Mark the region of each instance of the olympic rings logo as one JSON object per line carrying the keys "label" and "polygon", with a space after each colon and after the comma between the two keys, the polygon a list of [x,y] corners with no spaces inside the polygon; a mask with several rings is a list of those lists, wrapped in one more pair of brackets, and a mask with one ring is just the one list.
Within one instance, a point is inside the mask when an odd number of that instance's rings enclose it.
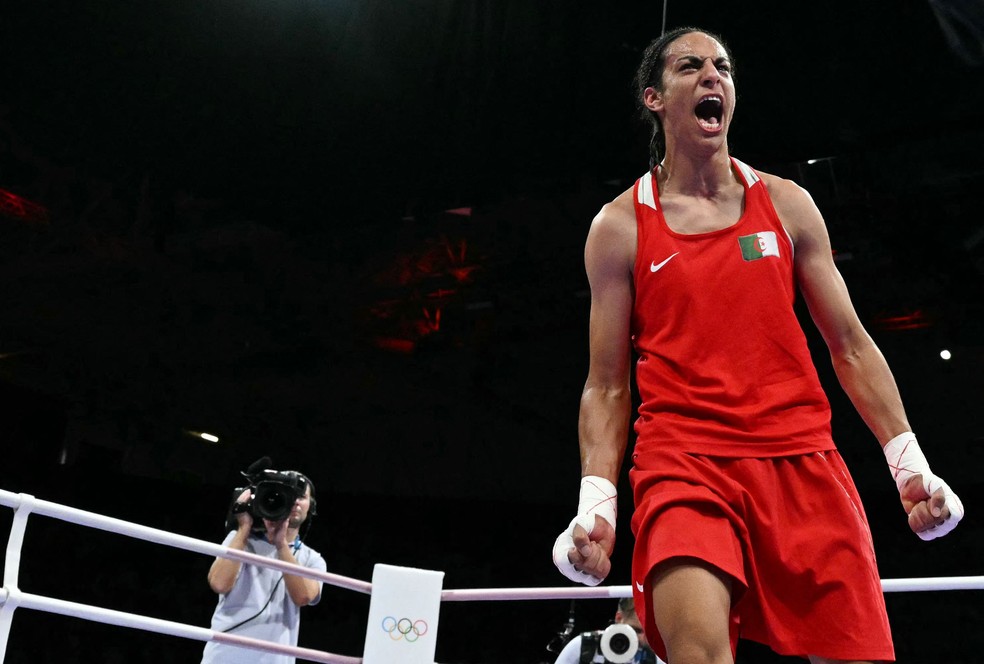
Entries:
{"label": "olympic rings logo", "polygon": [[404,639],[408,642],[414,642],[426,634],[428,630],[428,626],[425,620],[421,619],[413,621],[408,618],[402,618],[398,620],[391,616],[388,616],[383,619],[381,627],[383,631],[387,632],[392,640],[397,641]]}

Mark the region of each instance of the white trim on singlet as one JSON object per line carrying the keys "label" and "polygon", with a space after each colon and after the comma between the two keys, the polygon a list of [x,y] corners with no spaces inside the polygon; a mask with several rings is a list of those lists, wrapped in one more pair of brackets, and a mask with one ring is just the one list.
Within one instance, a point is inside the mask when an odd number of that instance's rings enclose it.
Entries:
{"label": "white trim on singlet", "polygon": [[744,180],[745,180],[747,187],[750,188],[761,180],[752,168],[737,159],[732,158]]}
{"label": "white trim on singlet", "polygon": [[791,258],[794,259],[795,257],[795,245],[792,238],[787,230],[780,220],[780,225],[789,242],[790,249],[791,253]]}
{"label": "white trim on singlet", "polygon": [[657,209],[655,194],[653,188],[653,174],[650,172],[640,178],[640,185],[637,197],[640,204],[646,205],[654,210]]}

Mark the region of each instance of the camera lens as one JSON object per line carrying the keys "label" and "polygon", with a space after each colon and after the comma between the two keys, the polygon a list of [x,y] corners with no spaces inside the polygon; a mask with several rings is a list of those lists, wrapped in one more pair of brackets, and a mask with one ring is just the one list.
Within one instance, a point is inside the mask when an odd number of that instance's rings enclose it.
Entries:
{"label": "camera lens", "polygon": [[273,521],[282,521],[288,517],[295,501],[296,497],[292,491],[280,484],[262,482],[257,486],[252,507],[256,516]]}
{"label": "camera lens", "polygon": [[625,664],[632,662],[639,648],[638,637],[636,633],[628,624],[618,623],[609,626],[604,630],[599,644],[601,652],[607,661],[617,664]]}
{"label": "camera lens", "polygon": [[628,651],[631,645],[628,637],[623,634],[619,633],[613,635],[609,642],[612,651],[618,654],[622,654]]}

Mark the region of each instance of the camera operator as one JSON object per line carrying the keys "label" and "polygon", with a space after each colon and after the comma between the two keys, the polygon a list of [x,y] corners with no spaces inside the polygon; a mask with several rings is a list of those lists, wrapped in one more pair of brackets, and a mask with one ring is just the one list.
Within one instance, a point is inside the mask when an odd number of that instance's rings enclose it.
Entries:
{"label": "camera operator", "polygon": [[[664,664],[650,648],[635,610],[633,599],[630,597],[619,600],[614,622],[608,629],[586,632],[573,638],[558,655],[555,664],[578,664],[601,663],[613,661],[605,656],[606,650],[612,652],[615,661],[637,664]],[[632,645],[625,635],[629,629],[635,633],[637,642]]]}
{"label": "camera operator", "polygon": [[[215,559],[208,573],[208,585],[220,596],[211,621],[211,629],[293,646],[298,644],[300,607],[317,604],[321,595],[321,582],[271,569],[219,557]],[[254,516],[254,486],[247,487],[237,498],[230,511],[233,516],[228,527],[237,526],[224,539],[222,545],[326,572],[326,565],[322,556],[301,541],[300,527],[315,514],[314,486],[306,476],[295,471],[278,472],[263,470],[274,478],[275,491],[282,477],[284,510],[290,509],[286,517],[276,521]],[[208,642],[204,651],[202,664],[294,664],[294,657]]]}

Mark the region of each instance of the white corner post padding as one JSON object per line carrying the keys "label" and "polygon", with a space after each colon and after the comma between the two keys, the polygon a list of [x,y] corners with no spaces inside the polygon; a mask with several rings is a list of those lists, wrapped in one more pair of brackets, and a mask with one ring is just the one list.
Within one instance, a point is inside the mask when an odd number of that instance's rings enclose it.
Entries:
{"label": "white corner post padding", "polygon": [[444,572],[377,564],[373,571],[371,596],[363,658],[363,664],[434,664]]}

